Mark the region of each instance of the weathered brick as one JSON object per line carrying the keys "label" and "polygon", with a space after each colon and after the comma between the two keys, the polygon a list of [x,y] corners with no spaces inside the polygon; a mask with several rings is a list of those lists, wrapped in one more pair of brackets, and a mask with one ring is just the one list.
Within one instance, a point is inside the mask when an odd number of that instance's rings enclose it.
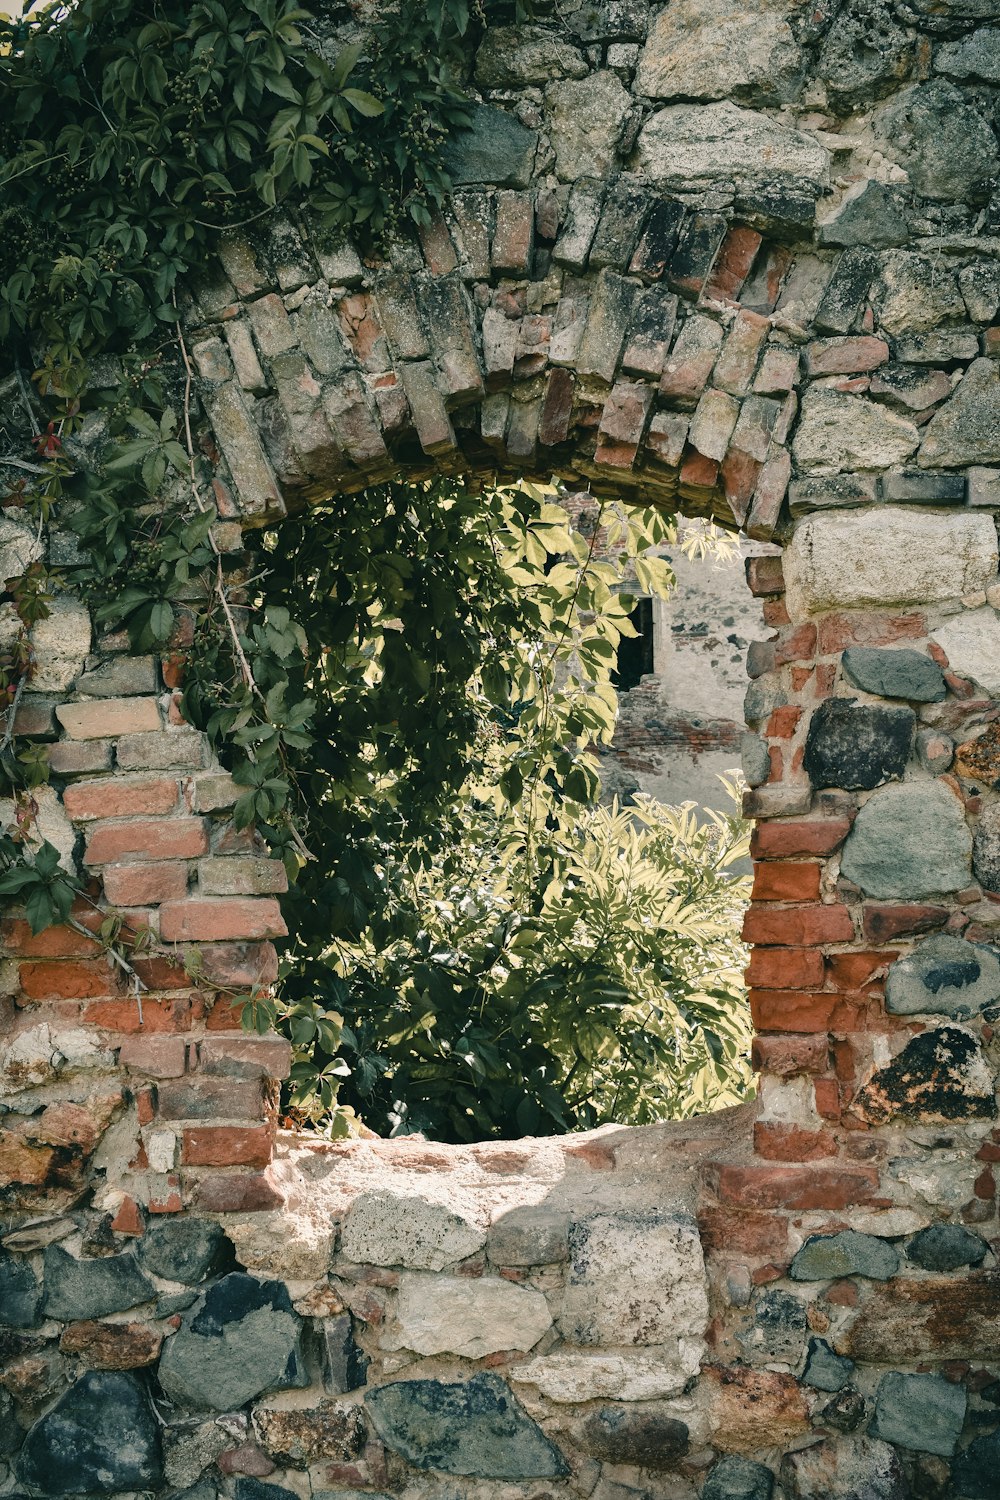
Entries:
{"label": "weathered brick", "polygon": [[818,642],[818,653],[823,656],[836,654],[853,645],[886,645],[902,640],[923,638],[926,634],[926,622],[921,614],[892,615],[877,611],[860,609],[847,612],[834,612],[823,616],[819,623]]}
{"label": "weathered brick", "polygon": [[698,1223],[704,1250],[730,1255],[765,1256],[780,1262],[788,1257],[788,1220],[778,1214],[713,1206],[700,1208],[698,1215]]}
{"label": "weathered brick", "polygon": [[660,383],[660,395],[683,406],[695,406],[705,388],[714,367],[722,342],[722,328],[713,319],[700,315],[694,315],[686,320],[668,357]]}
{"label": "weathered brick", "polygon": [[59,958],[92,957],[101,951],[99,942],[70,927],[60,924],[45,928],[37,934],[33,934],[27,922],[16,918],[4,918],[0,923],[0,948],[10,955],[28,958]]}
{"label": "weathered brick", "polygon": [[484,312],[482,324],[482,336],[483,356],[487,390],[492,391],[506,387],[511,380],[518,340],[518,324],[496,308],[490,307]]}
{"label": "weathered brick", "polygon": [[612,441],[628,445],[634,452],[641,441],[655,393],[654,387],[642,382],[618,380],[612,390],[603,409],[599,430],[601,436]]}
{"label": "weathered brick", "polygon": [[432,455],[449,451],[456,447],[455,433],[441,397],[434,369],[430,362],[424,361],[417,363],[403,363],[398,371],[412,416],[414,426],[423,451]]}
{"label": "weathered brick", "polygon": [[287,873],[279,860],[249,856],[237,856],[226,858],[210,858],[201,860],[198,867],[199,888],[204,895],[263,895],[285,892],[288,887]]}
{"label": "weathered brick", "polygon": [[751,1060],[754,1069],[781,1077],[823,1073],[829,1068],[830,1052],[828,1037],[825,1033],[779,1034],[756,1035],[753,1040]]}
{"label": "weathered brick", "polygon": [[434,213],[429,224],[418,225],[418,233],[425,262],[433,275],[445,275],[457,268],[458,261],[446,223],[441,213]]}
{"label": "weathered brick", "polygon": [[229,773],[219,772],[195,777],[193,783],[193,804],[195,812],[206,813],[230,808],[240,795],[240,790]]}
{"label": "weathered brick", "polygon": [[739,404],[732,397],[717,389],[710,389],[701,397],[690,424],[688,440],[697,451],[708,458],[722,462],[740,414]]}
{"label": "weathered brick", "polygon": [[823,955],[819,950],[810,948],[761,948],[753,949],[746,973],[746,981],[749,986],[770,989],[801,989],[822,987],[825,977],[825,967]]}
{"label": "weathered brick", "polygon": [[52,771],[61,776],[71,776],[110,769],[112,759],[113,741],[105,740],[75,741],[67,740],[48,745],[46,753]]}
{"label": "weathered brick", "polygon": [[208,852],[208,833],[204,819],[192,817],[174,817],[97,824],[93,829],[85,851],[85,863],[102,864],[121,861],[125,856],[136,862],[156,862],[197,857]]}
{"label": "weathered brick", "polygon": [[658,281],[663,277],[677,246],[677,241],[685,215],[684,207],[673,199],[665,199],[655,204],[629,266],[629,273],[648,281]]}
{"label": "weathered brick", "polygon": [[752,897],[753,901],[802,901],[815,900],[819,897],[822,868],[818,863],[768,862],[755,867]]}
{"label": "weathered brick", "polygon": [[122,770],[198,770],[205,764],[207,757],[207,739],[202,733],[191,730],[180,730],[176,732],[165,731],[124,736],[119,740],[116,750],[117,765]]}
{"label": "weathered brick", "polygon": [[750,994],[751,1014],[758,1031],[799,1032],[835,1032],[867,1031],[882,1013],[877,1003],[860,996],[852,997],[830,992],[752,990]]}
{"label": "weathered brick", "polygon": [[201,947],[202,973],[208,983],[229,988],[242,988],[265,987],[275,982],[278,970],[276,950],[270,942],[237,941],[206,944]]}
{"label": "weathered brick", "polygon": [[762,235],[746,226],[734,226],[728,230],[714,266],[709,284],[706,289],[706,297],[717,300],[730,300],[735,299],[748,276],[762,241]]}
{"label": "weathered brick", "polygon": [[832,817],[803,821],[778,821],[757,826],[752,836],[751,853],[755,859],[774,859],[798,856],[822,856],[831,854],[842,844],[850,830],[851,820],[846,817]]}
{"label": "weathered brick", "polygon": [[622,360],[622,369],[627,373],[656,378],[662,373],[674,331],[678,301],[677,297],[662,286],[655,285],[645,289],[636,302]]}
{"label": "weathered brick", "polygon": [[746,526],[747,534],[754,539],[769,541],[777,525],[791,473],[791,458],[786,450],[779,450],[765,463],[760,475]]}
{"label": "weathered brick", "polygon": [[287,1039],[274,1035],[261,1037],[241,1035],[231,1036],[206,1036],[199,1045],[200,1066],[203,1072],[212,1075],[242,1078],[263,1077],[280,1080],[288,1076],[292,1060],[291,1046]]}
{"label": "weathered brick", "polygon": [[160,709],[154,698],[125,698],[120,699],[107,699],[97,702],[63,704],[56,709],[57,717],[70,738],[80,740],[103,739],[161,729]]}
{"label": "weathered brick", "polygon": [[166,1036],[149,1037],[139,1035],[123,1041],[119,1054],[119,1064],[132,1072],[159,1079],[177,1078],[184,1075],[187,1043],[183,1038]]}
{"label": "weathered brick", "polygon": [[676,247],[671,257],[667,277],[668,283],[672,289],[692,298],[699,297],[708,280],[726,233],[727,223],[722,215],[697,211],[683,225],[678,236]]}
{"label": "weathered brick", "polygon": [[720,477],[725,495],[734,518],[739,526],[743,528],[763,466],[761,462],[732,445],[727,452],[720,469]]}
{"label": "weathered brick", "polygon": [[743,941],[757,944],[781,946],[808,946],[854,940],[854,929],[849,910],[843,904],[813,904],[788,907],[778,910],[751,907],[746,914],[743,926]]}
{"label": "weathered brick", "polygon": [[865,905],[863,912],[863,929],[865,937],[874,942],[890,941],[896,938],[912,936],[937,929],[945,925],[950,915],[948,907],[925,904],[899,905],[887,905],[870,903]]}
{"label": "weathered brick", "polygon": [[871,371],[888,362],[890,351],[887,343],[880,338],[865,336],[850,338],[833,338],[814,341],[807,347],[806,354],[808,373],[814,377],[826,375],[860,373]]}
{"label": "weathered brick", "polygon": [[635,283],[610,270],[601,270],[592,295],[586,324],[576,357],[576,366],[579,374],[596,376],[609,384],[613,381],[632,319],[633,311],[639,289]]}
{"label": "weathered brick", "polygon": [[734,395],[744,395],[750,388],[761,351],[770,331],[769,319],[745,310],[738,314],[727,336],[714,370],[713,384]]}
{"label": "weathered brick", "polygon": [[734,448],[747,454],[760,464],[765,463],[768,457],[772,435],[781,412],[781,405],[777,401],[752,394],[743,400],[739,413],[739,418],[732,435],[732,444]]}
{"label": "weathered brick", "polygon": [[412,278],[405,275],[391,274],[377,278],[375,293],[378,317],[400,359],[407,361],[424,359],[431,351],[417,304]]}
{"label": "weathered brick", "polygon": [[230,320],[223,326],[238,381],[242,389],[255,394],[262,394],[268,387],[246,320],[240,318]]}
{"label": "weathered brick", "polygon": [[783,562],[779,556],[760,556],[747,558],[745,562],[745,571],[750,592],[756,597],[764,597],[784,592]]}
{"label": "weathered brick", "polygon": [[757,1208],[784,1208],[790,1210],[826,1209],[837,1210],[868,1201],[877,1193],[879,1178],[876,1168],[857,1165],[820,1168],[812,1166],[722,1166],[710,1170],[710,1179],[721,1202]]}
{"label": "weathered brick", "polygon": [[182,901],[166,903],[160,910],[160,932],[164,942],[187,941],[270,938],[287,935],[287,930],[277,901],[266,898],[192,898]]}
{"label": "weathered brick", "polygon": [[189,1031],[191,1026],[191,1004],[189,996],[178,995],[168,999],[153,999],[144,994],[141,1009],[135,997],[89,1001],[84,1005],[82,1018],[85,1023],[125,1035],[169,1035]]}
{"label": "weathered brick", "polygon": [[564,441],[568,435],[573,406],[575,379],[568,370],[557,368],[549,371],[538,429],[538,442],[545,446],[554,446]]}
{"label": "weathered brick", "polygon": [[176,808],[178,796],[177,780],[162,778],[138,780],[124,777],[103,780],[93,780],[66,788],[63,797],[64,806],[69,816],[75,821],[124,817],[145,814],[167,814]]}
{"label": "weathered brick", "polygon": [[204,399],[213,434],[224,455],[240,500],[241,511],[248,517],[260,518],[284,515],[285,509],[279,485],[255,424],[249,413],[241,391],[234,381],[204,392]]}
{"label": "weathered brick", "polygon": [[194,1189],[194,1203],[201,1211],[222,1213],[237,1212],[261,1212],[281,1207],[285,1199],[276,1181],[266,1171],[258,1174],[213,1175],[199,1182]]}
{"label": "weathered brick", "polygon": [[76,691],[85,695],[114,698],[119,697],[155,694],[159,687],[156,659],[151,655],[137,656],[120,654],[110,658],[93,670],[87,672],[77,679]]}
{"label": "weathered brick", "polygon": [[105,897],[112,905],[122,907],[145,907],[156,906],[164,902],[180,900],[188,893],[188,866],[180,861],[144,864],[127,863],[120,865],[106,865],[102,873]]}
{"label": "weathered brick", "polygon": [[502,191],[496,195],[496,218],[491,252],[492,266],[495,271],[516,275],[529,275],[534,249],[534,205],[530,192]]}
{"label": "weathered brick", "polygon": [[757,1121],[754,1126],[754,1148],[757,1155],[772,1161],[805,1162],[837,1156],[837,1142],[828,1130],[808,1130],[798,1126],[774,1122]]}
{"label": "weathered brick", "polygon": [[762,395],[785,394],[791,391],[797,383],[799,366],[799,354],[796,349],[772,344],[766,349],[753,384],[754,392]]}
{"label": "weathered brick", "polygon": [[281,298],[272,293],[246,304],[246,309],[257,345],[262,355],[269,359],[293,349],[296,345],[295,333]]}
{"label": "weathered brick", "polygon": [[631,257],[646,218],[650,210],[648,186],[623,175],[615,181],[606,195],[590,251],[589,266],[591,270],[607,267],[624,270]]}
{"label": "weathered brick", "polygon": [[672,468],[679,467],[686,442],[690,419],[684,414],[668,412],[658,412],[653,416],[647,436],[647,451],[651,457]]}
{"label": "weathered brick", "polygon": [[173,1074],[173,1080],[162,1084],[157,1091],[157,1112],[164,1120],[207,1119],[260,1120],[264,1111],[265,1099],[261,1080],[229,1079],[190,1074],[186,1079]]}
{"label": "weathered brick", "polygon": [[273,1154],[273,1134],[269,1127],[206,1126],[185,1128],[182,1138],[182,1161],[187,1166],[268,1166]]}
{"label": "weathered brick", "polygon": [[120,989],[115,972],[108,959],[102,957],[89,960],[43,960],[24,962],[20,965],[20,986],[25,998],[36,1001],[84,999],[114,995]]}
{"label": "weathered brick", "polygon": [[573,271],[581,271],[586,267],[590,249],[600,216],[603,198],[603,185],[593,178],[581,178],[572,186],[564,223],[553,251],[553,260]]}

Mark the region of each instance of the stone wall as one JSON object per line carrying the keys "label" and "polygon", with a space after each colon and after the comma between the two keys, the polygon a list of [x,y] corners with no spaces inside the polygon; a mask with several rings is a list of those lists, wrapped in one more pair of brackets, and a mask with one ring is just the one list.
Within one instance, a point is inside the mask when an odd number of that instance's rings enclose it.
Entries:
{"label": "stone wall", "polygon": [[[453,1151],[416,1142],[322,1147],[276,1133],[276,1086],[289,1065],[284,1042],[242,1034],[231,996],[274,977],[282,881],[253,838],[233,831],[231,782],[178,711],[176,658],[135,657],[69,597],[35,633],[37,668],[14,727],[49,750],[54,782],[40,799],[41,827],[110,902],[151,923],[165,950],[139,961],[142,996],[73,928],[32,936],[16,907],[3,912],[0,1324],[0,1495],[185,1494],[189,1500],[428,1495],[443,1500],[799,1500],[819,1496],[977,1500],[995,1493],[1000,1417],[996,1187],[1000,884],[999,276],[997,270],[997,6],[987,0],[816,5],[563,0],[528,28],[492,31],[474,59],[475,128],[452,148],[457,190],[439,221],[377,262],[291,222],[225,246],[185,311],[198,371],[199,437],[216,470],[220,546],[238,569],[241,529],[393,473],[535,474],[716,519],[784,549],[748,567],[769,635],[748,649],[748,813],[756,818],[754,902],[746,922],[760,1092],[754,1107],[687,1125]],[[0,578],[15,575],[41,546],[65,558],[66,537],[39,538],[7,513],[0,520]]]}

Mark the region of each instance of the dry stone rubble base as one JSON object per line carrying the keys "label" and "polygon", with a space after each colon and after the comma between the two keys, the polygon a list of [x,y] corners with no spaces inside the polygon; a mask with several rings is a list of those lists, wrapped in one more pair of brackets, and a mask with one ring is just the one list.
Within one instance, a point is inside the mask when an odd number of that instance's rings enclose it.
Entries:
{"label": "dry stone rubble base", "polygon": [[[690,1124],[453,1149],[418,1141],[309,1145],[274,1130],[289,1044],[243,1033],[225,992],[274,983],[283,878],[231,821],[237,788],[180,712],[174,660],[132,654],[67,594],[34,634],[37,671],[17,707],[16,735],[48,749],[54,782],[38,796],[41,832],[179,954],[141,958],[143,1017],[96,942],[69,925],[34,936],[14,905],[0,915],[0,1496],[159,1496],[192,1500],[815,1500],[989,1500],[1000,1461],[1000,1306],[996,1023],[1000,1020],[1000,374],[998,7],[992,0],[846,0],[841,6],[560,0],[524,25],[491,28],[471,62],[472,127],[447,148],[456,189],[437,220],[378,258],[319,234],[306,216],[228,238],[183,310],[198,377],[195,412],[235,564],[239,529],[400,474],[559,475],[573,488],[709,517],[784,552],[748,558],[748,582],[770,633],[748,651],[745,812],[756,819],[749,981],[761,1085],[756,1105]],[[0,520],[0,580],[19,575],[47,543],[8,512]],[[196,943],[205,985],[194,985],[181,959]],[[14,638],[14,612],[0,605],[0,642]],[[47,541],[53,563],[72,555],[59,534]]]}

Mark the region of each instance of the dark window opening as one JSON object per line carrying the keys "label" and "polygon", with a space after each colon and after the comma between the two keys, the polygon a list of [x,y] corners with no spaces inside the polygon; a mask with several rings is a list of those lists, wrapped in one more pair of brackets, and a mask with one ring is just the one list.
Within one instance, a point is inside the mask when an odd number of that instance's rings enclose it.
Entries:
{"label": "dark window opening", "polygon": [[643,677],[651,674],[654,669],[653,626],[653,600],[646,596],[638,600],[629,617],[637,633],[636,637],[623,637],[619,645],[617,670],[613,675],[613,682],[619,693],[625,693],[637,686]]}

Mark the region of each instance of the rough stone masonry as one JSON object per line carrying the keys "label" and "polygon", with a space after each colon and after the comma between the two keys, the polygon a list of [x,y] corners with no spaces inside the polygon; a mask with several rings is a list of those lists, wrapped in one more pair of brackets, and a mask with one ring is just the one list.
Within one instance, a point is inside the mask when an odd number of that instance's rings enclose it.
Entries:
{"label": "rough stone masonry", "polygon": [[[688,1124],[454,1150],[410,1141],[324,1145],[275,1133],[275,1090],[289,1063],[284,1041],[242,1035],[230,1000],[193,987],[180,960],[145,958],[143,1019],[95,944],[68,928],[32,937],[16,908],[4,912],[0,1145],[0,1496],[184,1496],[186,1500],[811,1500],[990,1500],[1000,1471],[1000,1228],[997,1211],[1000,978],[1000,264],[1000,0],[554,0],[529,25],[491,28],[469,65],[475,123],[450,149],[455,191],[440,219],[376,263],[290,219],[225,244],[186,307],[205,450],[215,456],[220,543],[238,555],[240,530],[389,475],[530,473],[723,521],[784,548],[748,570],[771,635],[749,649],[747,811],[756,818],[754,902],[746,920],[760,1090],[754,1106]],[[170,952],[197,946],[207,984],[236,990],[274,979],[281,871],[229,823],[233,786],[178,710],[173,662],[131,655],[69,597],[34,633],[39,668],[18,709],[17,733],[47,746],[54,780],[40,802],[43,831],[120,906],[149,920]],[[43,544],[62,553],[8,516],[0,521],[0,579],[17,574]]]}

